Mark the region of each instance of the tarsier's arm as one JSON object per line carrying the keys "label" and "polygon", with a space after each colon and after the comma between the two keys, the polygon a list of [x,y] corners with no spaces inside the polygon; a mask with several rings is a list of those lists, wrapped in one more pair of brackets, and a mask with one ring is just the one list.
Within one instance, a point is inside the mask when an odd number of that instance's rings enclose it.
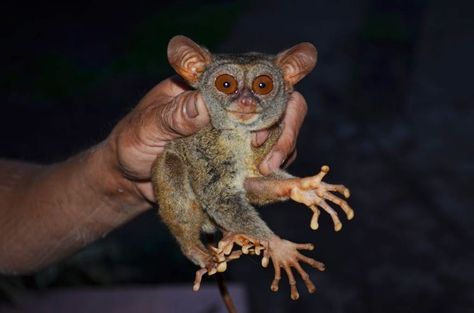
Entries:
{"label": "tarsier's arm", "polygon": [[329,166],[323,166],[318,174],[314,176],[303,178],[297,178],[283,171],[280,171],[268,177],[261,177],[247,178],[245,182],[245,188],[247,191],[250,202],[260,205],[277,201],[282,201],[290,199],[302,203],[311,208],[313,212],[313,217],[310,224],[312,229],[318,229],[318,220],[320,213],[318,206],[320,207],[330,215],[333,221],[335,230],[340,231],[342,224],[337,213],[326,201],[327,200],[339,205],[343,210],[349,220],[353,218],[354,214],[353,210],[346,201],[334,195],[332,192],[338,192],[343,194],[347,199],[350,195],[349,189],[342,185],[333,185],[322,182],[322,178],[326,175],[329,170]]}
{"label": "tarsier's arm", "polygon": [[[339,231],[342,225],[337,213],[326,201],[327,200],[340,206],[346,214],[349,220],[353,218],[354,212],[345,200],[341,199],[330,192],[339,192],[347,199],[350,195],[350,191],[345,186],[328,184],[321,181],[329,170],[329,166],[323,166],[318,174],[314,176],[303,178],[299,178],[292,175],[283,170],[279,170],[268,176],[247,177],[244,186],[247,192],[247,197],[252,204],[259,205],[263,205],[279,201],[284,201],[291,199],[297,202],[302,203],[309,207],[313,211],[313,215],[310,225],[313,230],[318,228],[318,221],[320,213],[319,206],[330,215],[333,221],[335,230]],[[271,131],[269,137],[263,146],[254,149],[254,163],[259,164],[264,156],[268,154],[272,147],[278,139],[281,133],[281,126],[275,126]]]}

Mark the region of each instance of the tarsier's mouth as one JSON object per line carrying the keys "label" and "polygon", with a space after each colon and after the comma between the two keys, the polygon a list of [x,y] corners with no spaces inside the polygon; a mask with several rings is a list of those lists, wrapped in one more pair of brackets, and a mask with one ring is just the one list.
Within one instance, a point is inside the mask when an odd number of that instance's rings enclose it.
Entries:
{"label": "tarsier's mouth", "polygon": [[226,110],[226,112],[228,112],[231,117],[237,120],[242,123],[247,124],[254,122],[258,117],[261,112],[261,111],[250,112],[246,112],[230,110]]}

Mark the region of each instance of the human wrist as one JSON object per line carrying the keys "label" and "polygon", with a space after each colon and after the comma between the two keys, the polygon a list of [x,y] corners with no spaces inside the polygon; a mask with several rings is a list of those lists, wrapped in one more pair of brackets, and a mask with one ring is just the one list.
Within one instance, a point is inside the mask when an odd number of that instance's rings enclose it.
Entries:
{"label": "human wrist", "polygon": [[107,139],[88,151],[88,164],[86,174],[86,179],[90,185],[102,195],[109,202],[122,208],[127,211],[143,211],[151,207],[151,203],[139,192],[135,183],[129,178],[125,176],[119,164],[116,150],[112,141]]}

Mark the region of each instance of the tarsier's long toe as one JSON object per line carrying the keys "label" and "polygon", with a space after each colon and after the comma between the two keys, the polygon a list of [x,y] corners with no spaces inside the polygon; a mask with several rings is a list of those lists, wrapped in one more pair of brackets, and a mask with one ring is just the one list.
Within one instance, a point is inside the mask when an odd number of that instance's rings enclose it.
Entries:
{"label": "tarsier's long toe", "polygon": [[264,248],[261,242],[257,239],[250,236],[239,233],[226,232],[223,238],[219,241],[217,253],[225,256],[230,255],[235,244],[236,245],[240,246],[241,252],[244,254],[248,254],[250,253],[259,255]]}
{"label": "tarsier's long toe", "polygon": [[[198,291],[204,274],[208,273],[209,276],[213,275],[217,272],[224,272],[227,268],[227,262],[237,259],[243,254],[255,254],[259,255],[262,250],[264,250],[264,246],[256,239],[250,236],[238,233],[227,232],[219,242],[217,248],[210,246],[208,248],[213,255],[195,274],[195,280],[193,286],[193,291]],[[240,250],[233,251],[234,245],[240,246]]]}
{"label": "tarsier's long toe", "polygon": [[199,291],[200,287],[203,276],[207,273],[209,276],[213,275],[218,272],[224,272],[227,268],[227,262],[237,259],[242,255],[242,251],[233,251],[224,256],[222,253],[218,253],[218,248],[210,246],[209,249],[211,253],[212,251],[212,256],[209,256],[208,260],[202,265],[201,269],[197,270],[195,276],[195,280],[193,286],[193,291]]}
{"label": "tarsier's long toe", "polygon": [[346,215],[348,220],[351,220],[354,216],[354,211],[346,201],[336,196],[331,192],[337,192],[341,194],[346,198],[350,198],[350,190],[343,185],[335,185],[326,183],[322,181],[324,177],[329,171],[329,166],[325,165],[321,167],[321,171],[316,175],[311,177],[301,178],[299,186],[292,187],[290,196],[294,201],[302,203],[309,207],[313,212],[313,216],[311,220],[310,227],[315,230],[320,226],[318,222],[320,213],[318,206],[328,213],[331,217],[333,221],[335,231],[338,231],[343,227],[336,211],[328,204],[326,200],[336,204],[342,208]]}
{"label": "tarsier's long toe", "polygon": [[306,286],[309,293],[314,293],[316,289],[307,272],[301,267],[300,262],[303,262],[323,272],[326,266],[322,263],[306,256],[302,255],[298,250],[313,250],[314,246],[311,244],[299,244],[295,243],[275,237],[274,237],[265,244],[266,245],[262,261],[262,266],[267,267],[271,258],[275,271],[275,275],[271,285],[271,290],[275,292],[279,290],[279,283],[281,279],[281,269],[282,267],[288,277],[291,293],[291,299],[296,300],[300,297],[296,285],[296,281],[292,269],[293,267],[298,272]]}

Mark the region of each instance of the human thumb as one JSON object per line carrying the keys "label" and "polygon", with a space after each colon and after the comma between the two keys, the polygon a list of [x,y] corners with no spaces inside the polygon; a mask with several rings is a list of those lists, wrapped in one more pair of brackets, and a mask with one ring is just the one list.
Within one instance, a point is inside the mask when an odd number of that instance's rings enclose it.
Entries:
{"label": "human thumb", "polygon": [[177,138],[192,135],[202,128],[209,124],[209,117],[207,109],[202,96],[198,91],[186,91],[172,98],[169,102],[157,107],[158,127],[163,139],[171,140]]}

